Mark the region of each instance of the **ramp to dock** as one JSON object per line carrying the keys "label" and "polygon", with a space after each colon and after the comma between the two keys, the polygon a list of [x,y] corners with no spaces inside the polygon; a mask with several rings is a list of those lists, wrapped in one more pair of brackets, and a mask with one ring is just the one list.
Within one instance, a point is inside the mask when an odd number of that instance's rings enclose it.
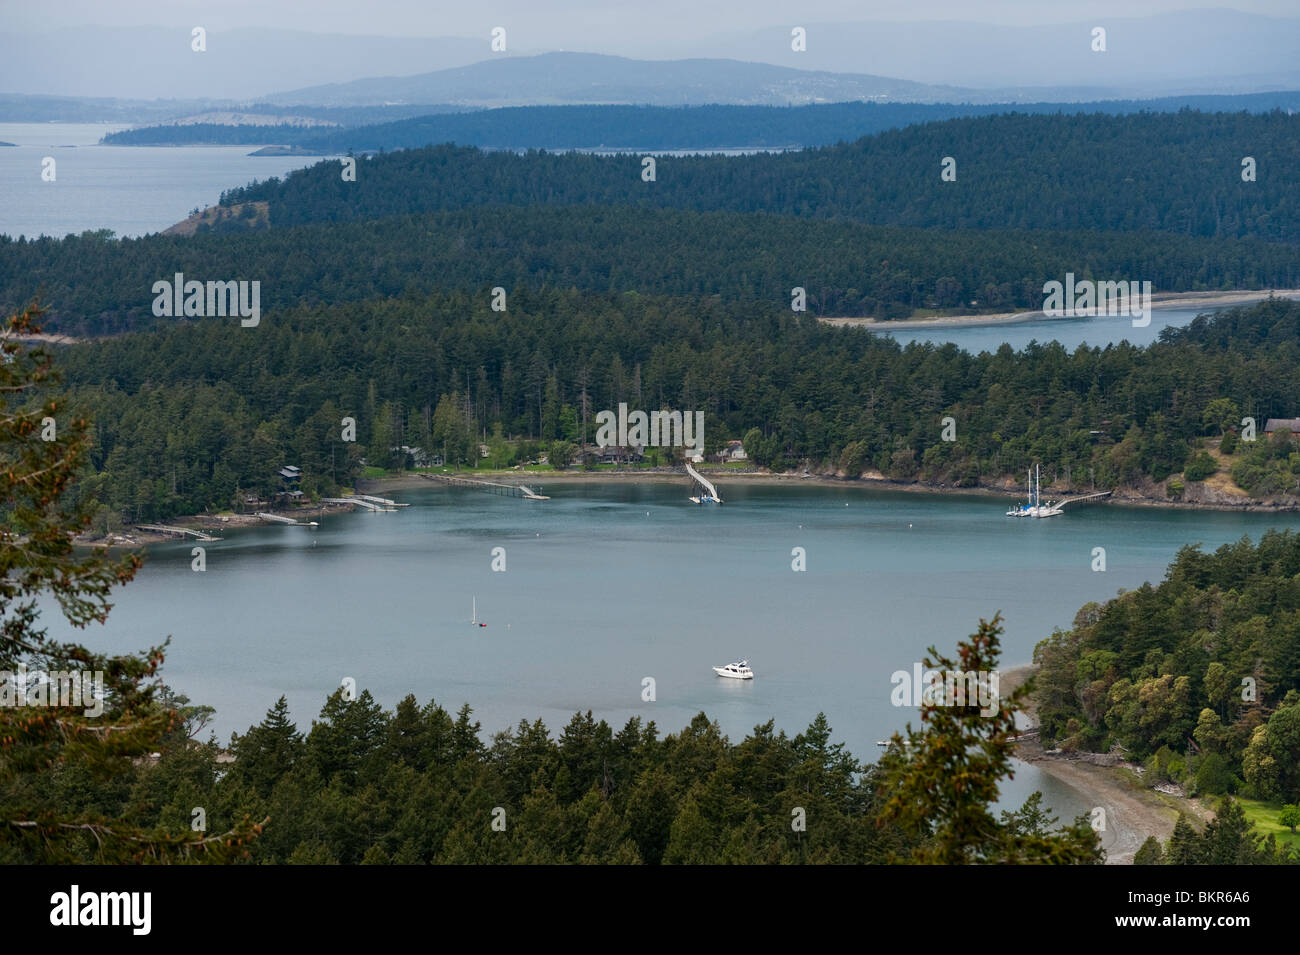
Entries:
{"label": "ramp to dock", "polygon": [[[692,466],[688,459],[685,463],[686,470],[693,482],[693,486],[698,487],[717,502],[722,503],[721,497],[713,483],[696,471]],[[704,497],[704,493],[696,496]]]}

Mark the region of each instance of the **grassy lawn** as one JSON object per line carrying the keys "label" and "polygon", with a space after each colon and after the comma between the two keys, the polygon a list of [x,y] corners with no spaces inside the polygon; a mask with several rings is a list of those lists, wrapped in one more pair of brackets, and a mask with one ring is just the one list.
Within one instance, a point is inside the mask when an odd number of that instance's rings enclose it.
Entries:
{"label": "grassy lawn", "polygon": [[1263,836],[1273,832],[1279,845],[1289,845],[1300,850],[1300,833],[1294,834],[1277,821],[1282,804],[1273,804],[1249,799],[1237,798],[1248,820],[1254,824],[1257,832]]}

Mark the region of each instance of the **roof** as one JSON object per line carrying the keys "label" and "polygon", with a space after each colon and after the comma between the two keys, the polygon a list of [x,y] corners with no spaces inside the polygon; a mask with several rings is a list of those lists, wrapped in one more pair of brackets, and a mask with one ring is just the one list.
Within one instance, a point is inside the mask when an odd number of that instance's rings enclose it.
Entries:
{"label": "roof", "polygon": [[1300,418],[1269,418],[1264,427],[1265,433],[1270,433],[1276,430],[1285,429],[1295,433],[1300,433]]}

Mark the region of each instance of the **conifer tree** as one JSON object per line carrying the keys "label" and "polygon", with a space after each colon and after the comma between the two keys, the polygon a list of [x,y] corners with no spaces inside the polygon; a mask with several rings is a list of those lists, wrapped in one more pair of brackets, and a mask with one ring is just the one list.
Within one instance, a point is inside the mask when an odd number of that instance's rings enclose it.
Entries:
{"label": "conifer tree", "polygon": [[[244,846],[261,828],[248,823],[217,836],[185,829],[174,831],[105,816],[93,796],[77,800],[62,799],[59,781],[104,782],[131,773],[134,762],[160,747],[182,722],[182,715],[157,699],[157,676],[166,643],[135,654],[100,654],[78,643],[54,640],[40,624],[36,601],[41,593],[52,593],[69,623],[78,628],[107,619],[111,588],[131,580],[142,562],[135,554],[112,560],[103,552],[77,552],[72,538],[91,524],[88,509],[76,503],[70,489],[83,467],[92,444],[87,425],[54,390],[58,382],[51,355],[37,344],[41,309],[33,304],[9,318],[0,336],[0,694],[0,708],[0,861],[46,863],[160,861],[223,861],[245,854]],[[91,699],[70,692],[70,674],[91,674]],[[29,696],[27,674],[47,674],[57,682]]]}
{"label": "conifer tree", "polygon": [[[922,729],[907,726],[905,738],[896,732],[884,759],[886,801],[881,820],[923,837],[904,861],[926,864],[1006,864],[1025,863],[1094,864],[1103,861],[1096,835],[1082,816],[1064,831],[1043,832],[1037,822],[1035,805],[1028,805],[1019,815],[1030,824],[999,822],[989,809],[998,797],[1000,781],[1011,778],[1016,715],[1030,689],[1024,683],[1009,694],[999,694],[992,702],[993,712],[982,716],[980,700],[926,700],[921,706]],[[981,620],[977,632],[958,644],[957,660],[947,659],[931,647],[923,668],[948,673],[996,674],[1000,650],[1001,617],[997,615],[990,621]]]}

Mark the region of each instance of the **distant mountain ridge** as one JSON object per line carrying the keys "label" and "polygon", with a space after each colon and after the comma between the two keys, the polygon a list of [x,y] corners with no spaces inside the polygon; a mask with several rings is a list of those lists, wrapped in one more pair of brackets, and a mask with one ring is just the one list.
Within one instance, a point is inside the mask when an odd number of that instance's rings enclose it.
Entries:
{"label": "distant mountain ridge", "polygon": [[979,91],[936,86],[878,76],[814,72],[766,64],[710,59],[651,61],[602,54],[565,52],[484,60],[470,65],[409,76],[381,76],[276,93],[264,97],[268,103],[283,105],[306,103],[333,106],[353,106],[429,102],[482,107],[499,106],[619,103],[645,105],[700,105],[708,103],[778,105],[865,100],[905,102],[955,101],[981,95]]}

